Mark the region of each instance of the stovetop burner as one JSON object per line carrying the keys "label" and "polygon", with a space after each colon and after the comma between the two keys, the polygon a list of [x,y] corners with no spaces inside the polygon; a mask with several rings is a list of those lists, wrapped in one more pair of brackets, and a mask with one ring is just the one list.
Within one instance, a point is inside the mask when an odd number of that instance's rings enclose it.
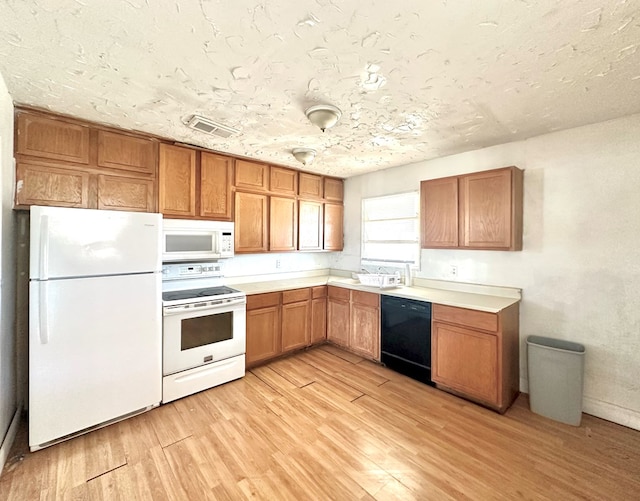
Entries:
{"label": "stovetop burner", "polygon": [[227,294],[241,293],[238,291],[226,286],[219,286],[215,287],[211,287],[199,289],[182,290],[174,291],[167,291],[162,293],[162,297],[163,301],[177,301],[202,297],[209,297]]}

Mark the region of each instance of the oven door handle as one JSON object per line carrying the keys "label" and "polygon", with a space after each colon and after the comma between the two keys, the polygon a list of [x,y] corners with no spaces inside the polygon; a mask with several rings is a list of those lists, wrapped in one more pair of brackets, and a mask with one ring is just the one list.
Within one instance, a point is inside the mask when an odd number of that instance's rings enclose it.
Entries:
{"label": "oven door handle", "polygon": [[163,315],[166,316],[185,313],[195,312],[212,311],[224,309],[227,310],[239,305],[246,304],[246,298],[241,298],[228,301],[212,302],[214,303],[201,306],[190,306],[197,303],[190,303],[190,305],[176,305],[163,307]]}

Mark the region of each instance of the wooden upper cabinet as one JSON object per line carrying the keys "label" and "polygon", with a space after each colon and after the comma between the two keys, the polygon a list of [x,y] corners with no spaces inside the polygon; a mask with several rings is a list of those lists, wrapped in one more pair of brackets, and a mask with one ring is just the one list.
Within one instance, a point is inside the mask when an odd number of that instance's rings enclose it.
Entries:
{"label": "wooden upper cabinet", "polygon": [[210,218],[220,220],[232,220],[232,194],[231,189],[233,177],[233,159],[201,151],[200,176],[200,216],[204,218]]}
{"label": "wooden upper cabinet", "polygon": [[102,167],[118,169],[152,175],[155,175],[157,160],[157,149],[158,145],[157,141],[145,138],[126,135],[102,130],[98,130],[98,150],[97,161],[98,165]]}
{"label": "wooden upper cabinet", "polygon": [[53,205],[63,207],[90,208],[89,196],[90,174],[76,169],[67,169],[18,161],[16,171],[16,205],[27,207],[31,205]]}
{"label": "wooden upper cabinet", "polygon": [[322,203],[318,202],[303,200],[299,200],[299,207],[298,244],[298,249],[302,251],[317,250],[322,250],[323,246],[323,210]]}
{"label": "wooden upper cabinet", "polygon": [[161,144],[159,150],[159,211],[167,216],[173,216],[192,217],[196,215],[196,151],[191,149],[172,145]]}
{"label": "wooden upper cabinet", "polygon": [[295,170],[274,166],[270,166],[270,191],[277,193],[291,195],[296,195],[298,188],[298,174]]}
{"label": "wooden upper cabinet", "polygon": [[522,210],[523,174],[521,170],[515,167],[506,168],[480,172],[459,176],[425,181],[421,182],[421,243],[423,248],[462,248],[492,250],[522,250]]}
{"label": "wooden upper cabinet", "polygon": [[344,246],[343,235],[343,219],[344,209],[342,205],[326,203],[328,204],[324,204],[324,250],[342,250]]}
{"label": "wooden upper cabinet", "polygon": [[145,212],[155,212],[155,181],[128,177],[105,175],[98,175],[98,209],[117,210]]}
{"label": "wooden upper cabinet", "polygon": [[238,188],[259,191],[267,191],[269,188],[269,177],[270,171],[268,165],[252,162],[245,160],[236,160],[235,175],[235,186]]}
{"label": "wooden upper cabinet", "polygon": [[269,251],[292,251],[297,249],[297,204],[296,199],[271,196],[269,202],[270,211],[269,212]]}
{"label": "wooden upper cabinet", "polygon": [[482,172],[462,176],[460,180],[460,190],[461,246],[471,248],[514,250],[522,250],[522,171],[514,167],[504,169]]}
{"label": "wooden upper cabinet", "polygon": [[89,164],[89,153],[90,131],[88,126],[42,116],[25,112],[19,112],[17,119],[17,153],[32,156],[82,164]]}
{"label": "wooden upper cabinet", "polygon": [[318,199],[323,197],[323,180],[322,176],[310,174],[303,172],[299,172],[298,176],[299,182],[299,189],[298,193],[300,197],[305,198]]}
{"label": "wooden upper cabinet", "polygon": [[458,214],[459,210],[458,203],[458,177],[449,177],[435,180],[422,181],[420,194],[421,204],[421,244],[423,248],[435,248],[440,247],[445,248],[458,247]]}
{"label": "wooden upper cabinet", "polygon": [[325,200],[343,202],[343,180],[335,178],[329,178],[325,177],[324,180],[324,196]]}
{"label": "wooden upper cabinet", "polygon": [[235,197],[235,253],[250,252],[266,252],[268,249],[268,196],[260,194],[236,192]]}

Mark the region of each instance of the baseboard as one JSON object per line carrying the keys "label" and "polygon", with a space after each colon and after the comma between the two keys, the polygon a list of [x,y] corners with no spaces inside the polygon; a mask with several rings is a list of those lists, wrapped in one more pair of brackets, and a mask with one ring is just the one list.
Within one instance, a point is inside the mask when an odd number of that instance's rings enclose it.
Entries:
{"label": "baseboard", "polygon": [[21,410],[22,409],[18,408],[15,413],[12,420],[1,446],[0,447],[0,473],[2,473],[5,463],[9,456],[10,451],[16,437],[20,421],[21,414]]}
{"label": "baseboard", "polygon": [[640,431],[640,412],[635,410],[624,408],[610,403],[587,397],[583,397],[583,412],[630,428]]}

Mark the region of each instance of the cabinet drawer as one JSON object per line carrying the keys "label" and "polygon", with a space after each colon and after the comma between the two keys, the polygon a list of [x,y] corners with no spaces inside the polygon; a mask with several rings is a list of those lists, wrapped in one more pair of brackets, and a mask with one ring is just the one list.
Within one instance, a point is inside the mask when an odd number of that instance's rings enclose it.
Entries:
{"label": "cabinet drawer", "polygon": [[285,304],[308,300],[310,297],[310,289],[306,288],[301,289],[289,290],[282,292],[282,300],[283,304]]}
{"label": "cabinet drawer", "polygon": [[433,320],[466,326],[475,329],[479,329],[493,332],[497,332],[498,328],[498,315],[493,313],[434,304],[433,307]]}
{"label": "cabinet drawer", "polygon": [[312,297],[313,299],[325,297],[327,296],[327,286],[317,286],[312,288]]}
{"label": "cabinet drawer", "polygon": [[272,292],[274,293],[269,293],[253,295],[247,295],[247,310],[256,309],[271,306],[276,306],[280,304],[281,292]]}
{"label": "cabinet drawer", "polygon": [[353,290],[351,296],[352,302],[358,304],[378,308],[380,300],[380,295],[375,293],[365,292],[361,291]]}
{"label": "cabinet drawer", "polygon": [[345,288],[338,287],[332,286],[328,286],[328,296],[334,299],[346,301],[349,301],[350,297],[350,290]]}

